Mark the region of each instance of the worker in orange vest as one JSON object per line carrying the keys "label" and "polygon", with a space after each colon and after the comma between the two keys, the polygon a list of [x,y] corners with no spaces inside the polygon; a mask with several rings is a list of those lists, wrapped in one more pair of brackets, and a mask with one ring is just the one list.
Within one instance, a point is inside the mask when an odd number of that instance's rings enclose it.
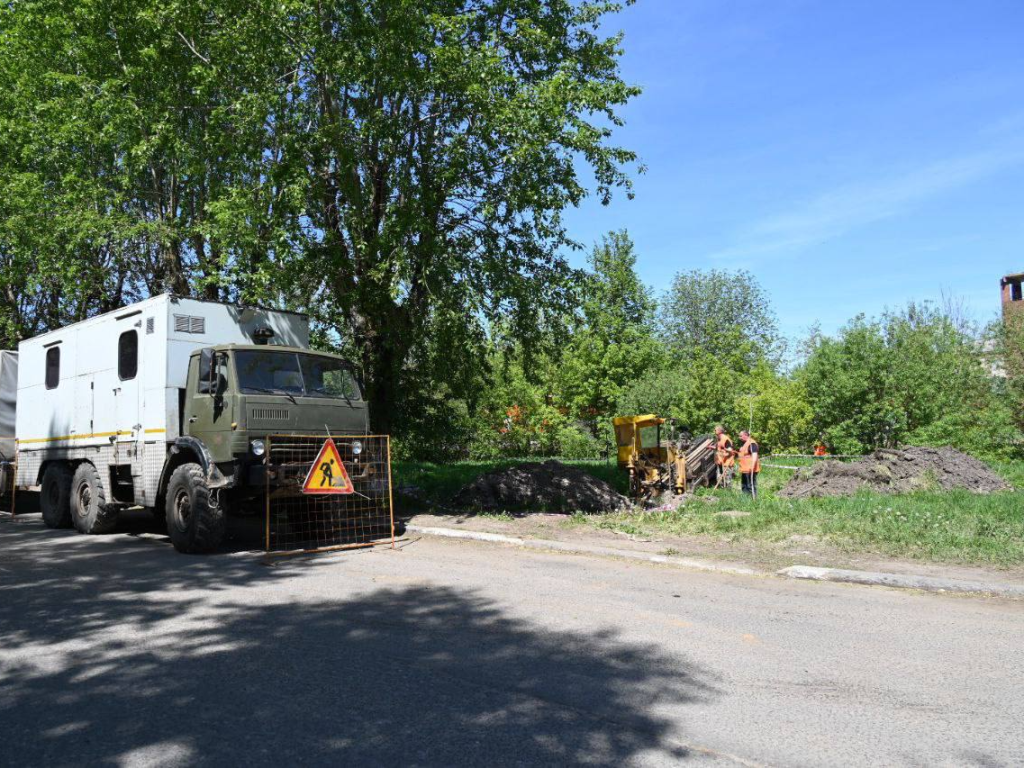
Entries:
{"label": "worker in orange vest", "polygon": [[761,470],[759,455],[759,446],[752,438],[748,431],[744,430],[740,432],[741,446],[738,452],[741,477],[741,483],[742,491],[751,494],[756,500],[757,490],[757,475]]}
{"label": "worker in orange vest", "polygon": [[725,431],[723,426],[719,425],[715,427],[716,443],[715,461],[716,465],[716,487],[728,487],[732,481],[732,475],[736,455],[731,438]]}

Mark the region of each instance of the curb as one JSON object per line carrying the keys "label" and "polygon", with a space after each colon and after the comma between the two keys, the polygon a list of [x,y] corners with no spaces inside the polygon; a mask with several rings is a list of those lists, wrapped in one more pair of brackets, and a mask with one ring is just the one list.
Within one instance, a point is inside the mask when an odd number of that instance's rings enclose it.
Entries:
{"label": "curb", "polygon": [[773,572],[757,570],[749,567],[590,545],[539,539],[526,539],[494,533],[419,526],[409,523],[406,532],[438,537],[477,541],[574,554],[586,554],[660,564],[707,572],[747,576],[771,576],[790,579],[823,581],[934,592],[1024,598],[1024,587],[1010,584],[977,582],[879,572],[860,571],[808,566],[792,566]]}
{"label": "curb", "polygon": [[983,595],[995,595],[1009,597],[1024,598],[1024,586],[1020,586],[1002,583],[988,583],[879,572],[860,571],[808,566],[793,566],[777,571],[778,575],[788,578],[848,583],[938,592]]}

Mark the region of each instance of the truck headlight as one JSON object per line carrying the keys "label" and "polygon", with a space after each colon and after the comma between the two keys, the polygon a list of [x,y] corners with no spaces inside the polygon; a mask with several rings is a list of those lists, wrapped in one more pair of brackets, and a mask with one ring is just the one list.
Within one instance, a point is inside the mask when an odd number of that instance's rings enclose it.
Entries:
{"label": "truck headlight", "polygon": [[352,442],[351,447],[353,455],[357,456],[361,454],[363,447],[361,441],[357,440]]}
{"label": "truck headlight", "polygon": [[250,444],[251,450],[253,454],[257,457],[262,457],[265,452],[265,443],[261,440],[252,440]]}

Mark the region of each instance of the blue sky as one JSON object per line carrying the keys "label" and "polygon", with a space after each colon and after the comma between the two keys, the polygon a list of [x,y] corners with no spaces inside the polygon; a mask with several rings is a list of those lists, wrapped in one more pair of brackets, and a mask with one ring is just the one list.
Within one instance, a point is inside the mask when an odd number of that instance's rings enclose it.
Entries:
{"label": "blue sky", "polygon": [[798,337],[816,320],[830,333],[861,311],[871,315],[913,300],[940,300],[944,294],[960,298],[977,321],[990,320],[998,311],[998,278],[1024,268],[1024,1],[934,1],[640,0],[606,25],[625,32],[623,70],[626,80],[644,86],[644,94],[626,108],[619,143],[639,152],[649,171],[636,179],[636,200],[620,195],[607,209],[593,199],[567,217],[571,235],[589,245],[610,229],[627,228],[638,247],[640,276],[653,287],[665,286],[675,271],[693,268],[742,268],[751,270],[771,295],[783,332]]}

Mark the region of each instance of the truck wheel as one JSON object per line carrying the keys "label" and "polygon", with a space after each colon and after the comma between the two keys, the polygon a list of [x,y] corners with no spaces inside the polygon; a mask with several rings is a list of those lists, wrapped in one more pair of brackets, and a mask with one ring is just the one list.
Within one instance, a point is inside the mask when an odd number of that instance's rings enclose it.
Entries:
{"label": "truck wheel", "polygon": [[69,468],[64,462],[56,462],[49,465],[44,473],[41,486],[40,503],[43,521],[47,527],[56,529],[72,527],[72,520],[70,506],[70,500],[72,475]]}
{"label": "truck wheel", "polygon": [[225,518],[223,510],[212,503],[204,472],[198,464],[188,463],[175,469],[168,484],[166,496],[166,515],[168,531],[175,549],[184,553],[196,553],[212,551],[221,541],[225,532]]}
{"label": "truck wheel", "polygon": [[74,473],[71,485],[70,509],[74,527],[83,534],[95,534],[108,533],[115,529],[118,518],[118,508],[106,506],[105,494],[99,473],[93,464],[84,462],[79,465]]}

